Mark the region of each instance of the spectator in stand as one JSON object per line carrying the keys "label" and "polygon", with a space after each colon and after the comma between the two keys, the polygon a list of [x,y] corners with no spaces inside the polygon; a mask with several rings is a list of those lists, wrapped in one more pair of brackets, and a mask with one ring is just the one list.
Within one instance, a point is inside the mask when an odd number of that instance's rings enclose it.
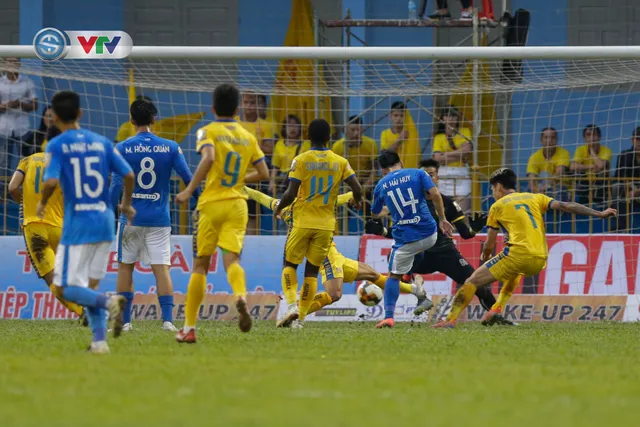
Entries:
{"label": "spectator in stand", "polygon": [[53,123],[51,106],[47,105],[43,111],[40,123],[38,130],[34,132],[33,139],[33,144],[34,152],[44,152],[48,141],[50,139],[48,136],[52,127],[55,128],[55,126]]}
{"label": "spectator in stand", "polygon": [[[434,20],[449,19],[452,17],[448,9],[448,0],[437,0],[437,11],[428,17]],[[473,19],[473,11],[472,0],[460,0],[461,5],[462,9],[461,14],[459,19],[468,21]]]}
{"label": "spectator in stand", "polygon": [[443,126],[443,130],[435,136],[433,143],[433,158],[440,163],[440,167],[438,188],[441,193],[452,198],[459,203],[465,213],[469,212],[470,208],[471,180],[468,162],[473,148],[470,129],[465,127],[460,128],[460,114],[455,108],[450,107],[441,114],[440,121]]}
{"label": "spectator in stand", "polygon": [[[358,180],[362,185],[367,199],[370,203],[373,189],[375,185],[378,168],[377,165],[378,147],[375,140],[369,137],[363,135],[363,125],[362,116],[352,115],[349,119],[345,132],[345,138],[340,139],[333,144],[332,151],[346,158],[355,172]],[[369,207],[368,203],[364,203],[363,206],[367,214]]]}
{"label": "spectator in stand", "polygon": [[630,214],[634,212],[640,212],[640,127],[636,127],[631,136],[632,147],[628,150],[622,151],[618,157],[617,166],[615,173],[615,177],[621,180],[612,187],[612,197],[613,207],[618,209],[617,223],[615,225],[615,229],[619,231],[625,231],[629,230],[630,226],[628,219]]}
{"label": "spectator in stand", "polygon": [[555,128],[551,127],[547,127],[542,130],[540,138],[542,147],[530,156],[527,167],[527,175],[529,179],[529,191],[533,193],[544,193],[549,195],[558,200],[564,201],[568,201],[569,197],[563,184],[563,178],[568,174],[570,163],[570,153],[565,149],[558,146],[558,134]]}
{"label": "spectator in stand", "polygon": [[8,71],[0,79],[0,183],[4,181],[1,177],[8,177],[17,166],[19,154],[29,155],[32,147],[33,136],[30,130],[30,112],[36,110],[38,105],[34,82],[26,76],[19,73],[20,59],[13,57],[4,57],[4,63]]}
{"label": "spectator in stand", "polygon": [[405,168],[418,168],[421,157],[420,142],[416,139],[409,139],[409,132],[404,126],[406,107],[403,102],[397,101],[392,104],[390,115],[391,127],[382,132],[380,138],[381,149],[397,152]]}
{"label": "spectator in stand", "polygon": [[[585,144],[577,148],[574,154],[574,157],[570,164],[570,170],[577,175],[586,177],[587,179],[578,182],[576,188],[576,195],[578,203],[603,202],[606,198],[606,182],[593,180],[597,178],[606,178],[609,174],[612,153],[610,149],[600,143],[601,139],[601,130],[597,125],[591,124],[585,127],[583,131],[583,136]],[[591,192],[593,199],[589,197]]]}
{"label": "spectator in stand", "polygon": [[261,119],[266,120],[267,118],[267,100],[266,96],[262,94],[258,94],[256,97],[257,108],[258,112],[258,117]]}
{"label": "spectator in stand", "polygon": [[310,142],[302,140],[302,124],[300,118],[295,115],[288,115],[283,123],[280,133],[281,137],[275,145],[272,158],[271,178],[269,185],[269,194],[275,198],[280,198],[288,184],[287,179],[289,170],[293,160],[296,156],[310,149]]}

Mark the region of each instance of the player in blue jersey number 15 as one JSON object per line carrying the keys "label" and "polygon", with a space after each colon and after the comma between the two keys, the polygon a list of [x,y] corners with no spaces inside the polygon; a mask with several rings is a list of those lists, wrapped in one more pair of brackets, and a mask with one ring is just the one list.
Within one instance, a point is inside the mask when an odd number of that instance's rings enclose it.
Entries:
{"label": "player in blue jersey number 15", "polygon": [[100,280],[105,276],[109,258],[110,249],[114,234],[114,213],[111,204],[107,185],[110,173],[114,172],[124,177],[124,193],[120,210],[131,221],[136,212],[131,203],[134,181],[133,170],[115,149],[109,139],[81,128],[78,123],[81,114],[79,94],[69,91],[56,93],[52,100],[53,120],[62,134],[50,140],[46,148],[46,166],[41,200],[35,212],[41,218],[44,214],[47,203],[57,186],[60,185],[64,200],[64,220],[61,240],[56,252],[53,281],[62,297],[85,307],[93,334],[93,341],[89,350],[94,353],[109,353],[106,339],[107,325],[107,309],[113,322],[113,336],[118,337],[122,330],[122,311],[126,300],[121,296],[107,296],[96,291]]}
{"label": "player in blue jersey number 15", "polygon": [[[133,205],[137,215],[129,226],[124,215],[120,218],[117,235],[117,251],[118,267],[117,292],[127,300],[123,315],[124,331],[132,331],[131,318],[131,311],[133,300],[133,272],[136,262],[140,261],[151,266],[156,281],[159,305],[161,309],[163,330],[179,332],[173,324],[173,288],[170,274],[171,242],[171,220],[169,204],[172,169],[176,171],[187,186],[193,177],[177,142],[158,137],[151,132],[157,112],[155,106],[147,99],[137,99],[130,106],[131,123],[136,127],[137,135],[119,143],[116,148],[133,169],[136,179],[133,197]],[[115,174],[111,184],[112,205],[116,205],[121,192],[122,180]],[[196,201],[200,193],[199,188],[193,193]]]}
{"label": "player in blue jersey number 15", "polygon": [[[378,160],[385,176],[379,181],[374,190],[374,201],[371,209],[374,216],[380,216],[384,206],[388,208],[394,223],[393,233],[394,242],[389,261],[389,275],[384,291],[385,319],[378,323],[377,328],[393,327],[395,307],[400,292],[399,283],[403,275],[410,272],[416,255],[423,253],[436,243],[438,226],[445,234],[450,235],[453,229],[452,225],[446,220],[442,198],[429,175],[422,169],[404,169],[398,154],[384,149],[380,154]],[[433,218],[427,205],[427,196],[433,201],[439,220],[439,225]]]}

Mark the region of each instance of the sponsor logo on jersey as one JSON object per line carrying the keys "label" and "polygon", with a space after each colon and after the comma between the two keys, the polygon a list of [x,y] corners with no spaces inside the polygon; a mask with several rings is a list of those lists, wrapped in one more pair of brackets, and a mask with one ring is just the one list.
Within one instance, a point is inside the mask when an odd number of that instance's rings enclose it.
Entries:
{"label": "sponsor logo on jersey", "polygon": [[137,199],[143,199],[147,200],[156,201],[160,199],[160,194],[156,192],[156,193],[147,194],[141,193],[134,193],[132,194],[132,198]]}

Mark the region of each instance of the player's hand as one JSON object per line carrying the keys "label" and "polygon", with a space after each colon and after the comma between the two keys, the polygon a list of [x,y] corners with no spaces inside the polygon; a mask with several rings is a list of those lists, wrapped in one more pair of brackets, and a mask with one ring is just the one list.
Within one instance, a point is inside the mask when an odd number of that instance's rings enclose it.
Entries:
{"label": "player's hand", "polygon": [[278,208],[274,209],[273,214],[275,220],[282,219],[281,214],[281,212]]}
{"label": "player's hand", "polygon": [[179,193],[175,196],[175,202],[179,204],[183,204],[188,202],[192,195],[190,191],[185,189],[185,190]]}
{"label": "player's hand", "polygon": [[352,208],[356,210],[360,210],[360,209],[362,205],[361,201],[357,201],[357,202],[353,199],[351,199],[351,200],[349,203]]}
{"label": "player's hand", "polygon": [[36,216],[41,219],[44,217],[45,211],[45,205],[41,202],[43,201],[39,201],[36,207]]}
{"label": "player's hand", "polygon": [[454,229],[454,228],[451,223],[450,223],[446,220],[441,220],[439,224],[439,227],[444,234],[448,236],[452,236]]}
{"label": "player's hand", "polygon": [[136,213],[136,210],[129,204],[125,205],[120,203],[119,207],[120,213],[125,215],[127,217],[128,221],[128,225],[131,225],[133,219]]}
{"label": "player's hand", "polygon": [[486,226],[487,218],[488,218],[487,214],[479,212],[475,212],[473,216],[469,218],[469,223],[471,227],[471,229],[475,232],[479,232]]}
{"label": "player's hand", "polygon": [[365,224],[365,233],[368,234],[378,235],[380,236],[384,235],[384,226],[381,220],[379,219],[369,219]]}
{"label": "player's hand", "polygon": [[609,208],[604,211],[600,212],[599,217],[599,218],[603,218],[616,217],[617,215],[617,210],[612,208]]}

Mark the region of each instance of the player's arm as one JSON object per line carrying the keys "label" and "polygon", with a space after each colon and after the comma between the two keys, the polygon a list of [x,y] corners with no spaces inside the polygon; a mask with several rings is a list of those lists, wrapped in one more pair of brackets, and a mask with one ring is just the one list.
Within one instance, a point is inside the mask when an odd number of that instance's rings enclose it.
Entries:
{"label": "player's arm", "polygon": [[255,171],[248,173],[245,177],[245,183],[250,184],[265,180],[269,178],[269,170],[266,163],[264,157],[254,162]]}
{"label": "player's arm", "polygon": [[47,203],[57,186],[58,186],[61,173],[62,154],[57,144],[51,142],[46,146],[45,157],[45,168],[43,176],[44,183],[42,187],[41,198],[36,207],[36,215],[40,218],[44,218],[45,208]]}
{"label": "player's arm", "polygon": [[[174,156],[173,161],[173,168],[180,177],[187,187],[193,179],[193,176],[188,166],[185,158],[183,154],[181,149],[178,147]],[[197,201],[200,195],[201,189],[199,184],[193,192],[193,198]]]}
{"label": "player's arm", "polygon": [[25,172],[19,168],[14,172],[9,184],[8,189],[12,197],[16,202],[20,203],[22,199],[22,192],[21,187],[24,180]]}
{"label": "player's arm", "polygon": [[392,238],[392,229],[387,229],[384,225],[381,219],[377,218],[373,218],[368,220],[365,224],[365,234],[372,234],[382,236],[388,238]]}
{"label": "player's arm", "polygon": [[120,212],[126,216],[130,225],[132,220],[135,215],[135,210],[132,206],[132,198],[135,182],[135,175],[131,167],[115,147],[109,154],[110,169],[122,177],[123,185],[124,191],[123,189],[122,201],[119,207]]}
{"label": "player's arm", "polygon": [[289,176],[288,186],[283,196],[280,200],[274,213],[274,217],[279,217],[282,210],[287,207],[291,205],[295,199],[301,184],[301,182],[299,179]]}
{"label": "player's arm", "polygon": [[598,211],[581,204],[573,202],[562,202],[555,200],[551,200],[548,207],[551,209],[574,214],[578,215],[593,216],[591,217],[606,218],[613,217],[617,216],[617,210],[615,209],[609,208],[603,211]]}
{"label": "player's arm", "polygon": [[118,207],[122,193],[123,181],[122,177],[118,174],[112,174],[110,187],[109,191],[110,191],[111,204],[114,209]]}
{"label": "player's arm", "polygon": [[487,261],[491,258],[495,248],[497,239],[498,230],[492,227],[489,227],[487,233],[487,239],[484,244],[481,257],[481,260],[483,263]]}
{"label": "player's arm", "polygon": [[[177,203],[186,203],[200,186],[200,183],[205,179],[211,168],[215,159],[215,151],[212,143],[203,143],[200,147],[201,158],[192,179],[183,191],[176,195],[175,199]],[[202,130],[198,132],[203,132]]]}
{"label": "player's arm", "polygon": [[273,211],[278,200],[259,191],[250,188],[245,185],[244,189],[248,196],[250,200],[254,200],[255,201],[266,208]]}
{"label": "player's arm", "polygon": [[353,194],[352,201],[353,206],[355,209],[359,209],[361,204],[362,196],[362,187],[357,179],[355,174],[350,175],[344,182],[351,188]]}

